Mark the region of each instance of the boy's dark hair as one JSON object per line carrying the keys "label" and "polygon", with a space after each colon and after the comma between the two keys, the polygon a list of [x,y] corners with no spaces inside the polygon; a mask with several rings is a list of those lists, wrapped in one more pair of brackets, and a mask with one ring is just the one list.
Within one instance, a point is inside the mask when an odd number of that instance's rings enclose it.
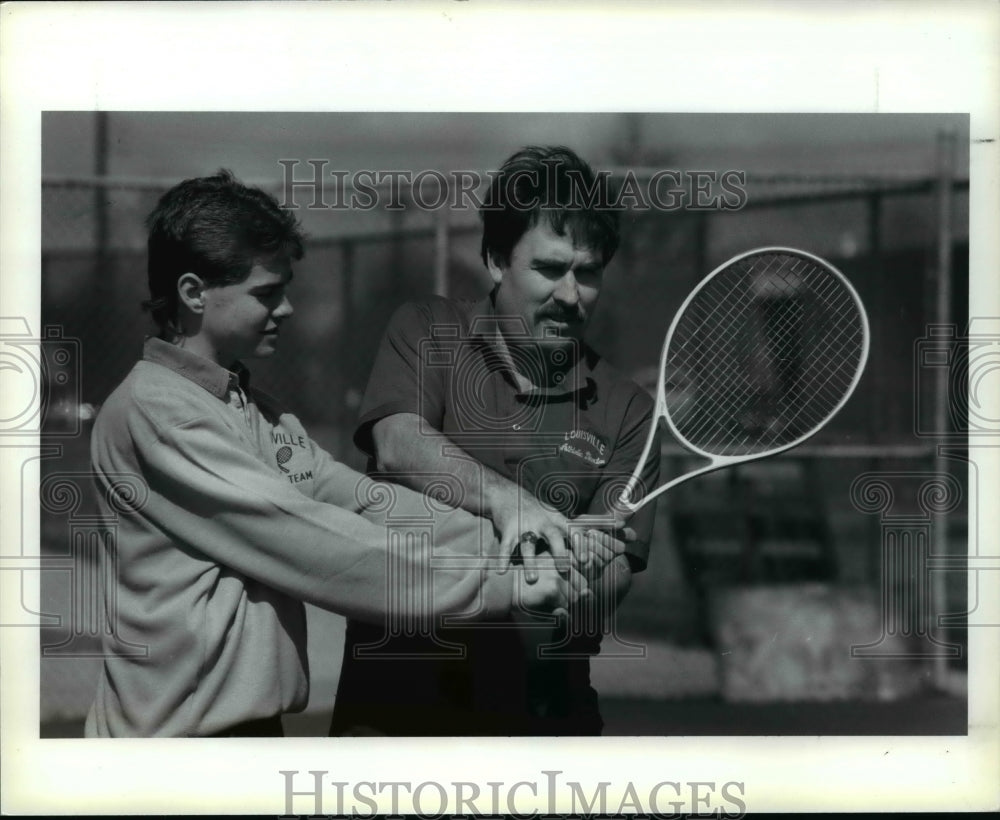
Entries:
{"label": "boy's dark hair", "polygon": [[177,281],[185,272],[195,273],[210,287],[237,283],[247,278],[256,262],[283,253],[296,260],[303,256],[303,236],[300,225],[292,213],[280,208],[275,198],[259,188],[248,187],[239,182],[230,171],[224,169],[212,176],[185,180],[167,191],[147,219],[148,237],[148,282],[150,299],[142,304],[150,311],[162,334],[175,332],[178,306]]}
{"label": "boy's dark hair", "polygon": [[509,157],[493,177],[487,197],[480,211],[483,227],[481,255],[485,265],[491,259],[508,264],[513,249],[525,232],[536,225],[543,213],[554,231],[561,235],[568,229],[576,241],[600,252],[604,264],[610,261],[618,247],[620,239],[619,212],[614,207],[607,172],[595,175],[590,166],[569,148],[562,146],[526,146]]}

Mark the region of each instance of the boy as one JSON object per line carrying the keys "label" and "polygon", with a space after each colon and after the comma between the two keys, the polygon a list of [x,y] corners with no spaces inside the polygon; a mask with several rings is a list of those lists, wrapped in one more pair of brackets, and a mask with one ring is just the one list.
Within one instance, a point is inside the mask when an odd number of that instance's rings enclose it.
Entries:
{"label": "boy", "polygon": [[[262,190],[245,187],[224,170],[211,177],[187,180],[165,193],[148,221],[149,309],[160,328],[159,337],[146,340],[143,358],[103,405],[93,431],[92,458],[103,513],[118,512],[116,579],[105,600],[119,635],[149,648],[144,658],[115,652],[118,635],[105,636],[105,660],[86,728],[86,736],[242,736],[281,735],[280,714],[303,709],[309,696],[304,601],[365,621],[382,621],[390,610],[395,617],[429,617],[445,612],[497,615],[519,602],[526,608],[547,611],[568,607],[574,580],[560,576],[551,560],[530,587],[520,571],[498,572],[498,547],[490,523],[459,510],[431,512],[418,494],[379,485],[340,464],[312,442],[299,422],[268,396],[250,388],[241,359],[272,356],[284,321],[293,314],[286,292],[292,277],[292,261],[302,258],[302,237],[295,219]],[[433,518],[435,570],[423,595],[390,595],[388,577],[414,578],[414,568],[426,564],[430,547],[390,551],[383,501],[387,492],[394,496],[394,512]],[[130,505],[115,493],[115,481],[124,474],[142,477],[147,497]]]}

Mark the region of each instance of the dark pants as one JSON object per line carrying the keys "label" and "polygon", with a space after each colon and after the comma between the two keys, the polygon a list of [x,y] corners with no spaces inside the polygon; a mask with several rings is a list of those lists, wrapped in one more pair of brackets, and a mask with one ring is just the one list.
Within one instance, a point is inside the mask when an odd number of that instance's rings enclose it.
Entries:
{"label": "dark pants", "polygon": [[208,737],[284,737],[284,731],[280,716],[275,716],[268,718],[256,719],[243,722]]}
{"label": "dark pants", "polygon": [[384,656],[357,657],[356,648],[360,645],[376,646],[383,635],[380,627],[349,621],[343,663],[330,731],[331,736],[570,736],[600,735],[603,727],[596,694],[589,682],[589,657],[555,657],[539,663],[525,659],[521,636],[513,629],[477,630],[438,630],[437,637],[464,650],[462,656],[442,657],[442,647],[423,637],[394,637],[390,646],[383,646]]}

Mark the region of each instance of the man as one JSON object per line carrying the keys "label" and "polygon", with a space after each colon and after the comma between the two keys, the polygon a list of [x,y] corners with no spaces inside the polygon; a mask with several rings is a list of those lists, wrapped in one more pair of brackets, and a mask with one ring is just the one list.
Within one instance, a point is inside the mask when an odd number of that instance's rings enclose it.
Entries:
{"label": "man", "polygon": [[[281,713],[303,709],[309,696],[304,600],[360,620],[382,622],[386,616],[419,619],[437,613],[507,613],[518,602],[532,609],[563,609],[572,601],[567,582],[550,561],[534,584],[525,585],[520,572],[502,574],[490,566],[499,549],[489,525],[461,510],[429,509],[419,494],[381,486],[338,463],[311,441],[299,422],[265,394],[251,388],[241,359],[271,357],[292,308],[286,293],[292,279],[292,261],[302,257],[302,239],[296,220],[263,191],[243,186],[226,171],[215,176],[188,180],[164,194],[149,220],[149,307],[160,328],[159,338],[147,339],[142,359],[103,405],[93,430],[92,459],[103,515],[117,519],[117,543],[109,542],[108,555],[116,576],[105,597],[115,634],[105,635],[103,668],[86,726],[87,736],[238,736],[281,735]],[[397,513],[417,520],[432,537],[435,555],[462,558],[438,571],[410,599],[386,583],[391,577],[413,578],[431,544],[410,551],[392,550],[385,522],[387,493]]]}
{"label": "man", "polygon": [[[431,491],[448,482],[460,486],[459,505],[494,522],[505,554],[519,547],[529,571],[543,546],[560,559],[570,554],[589,577],[589,603],[552,634],[540,623],[515,622],[437,630],[432,636],[399,635],[350,620],[331,732],[337,734],[472,735],[599,734],[603,725],[589,678],[589,655],[598,651],[602,626],[629,587],[632,572],[645,567],[653,509],[649,505],[622,530],[613,504],[639,459],[652,414],[652,398],[605,363],[582,341],[602,286],[602,274],[620,242],[617,213],[608,207],[604,180],[568,148],[524,148],[510,157],[494,178],[483,209],[482,257],[495,286],[487,298],[475,304],[438,299],[403,306],[393,317],[381,345],[362,406],[355,443],[372,457],[372,467],[415,489]],[[619,527],[615,536],[585,526],[596,517]],[[645,487],[656,480],[657,463],[643,473]]]}

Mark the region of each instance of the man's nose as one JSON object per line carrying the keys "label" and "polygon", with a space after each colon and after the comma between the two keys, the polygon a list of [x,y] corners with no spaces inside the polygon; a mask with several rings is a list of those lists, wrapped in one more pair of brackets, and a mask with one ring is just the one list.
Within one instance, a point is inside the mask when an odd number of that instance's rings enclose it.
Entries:
{"label": "man's nose", "polygon": [[561,303],[569,305],[574,305],[578,304],[580,299],[578,283],[572,271],[567,271],[559,280],[552,295],[554,300]]}
{"label": "man's nose", "polygon": [[289,317],[294,313],[294,309],[287,294],[272,314],[276,318],[285,319]]}

